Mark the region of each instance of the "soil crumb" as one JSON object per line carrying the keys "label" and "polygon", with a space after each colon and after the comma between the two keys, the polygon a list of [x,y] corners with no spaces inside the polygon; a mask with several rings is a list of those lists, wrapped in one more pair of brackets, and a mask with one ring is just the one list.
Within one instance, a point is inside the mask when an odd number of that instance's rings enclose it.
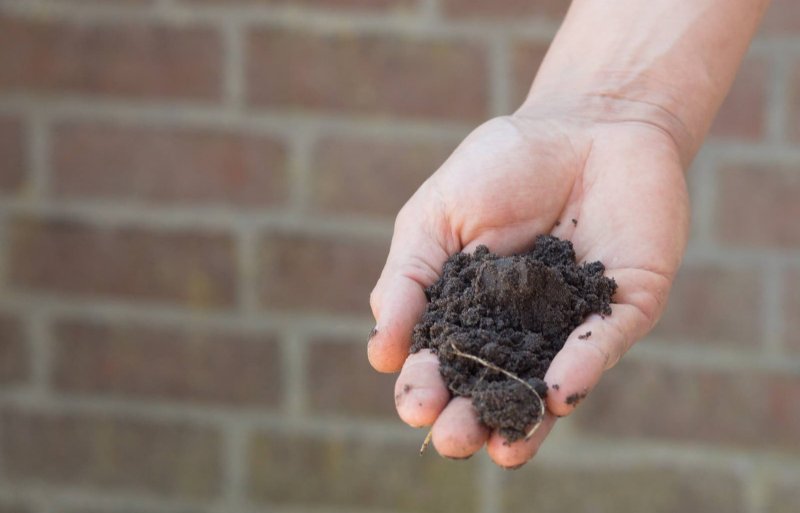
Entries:
{"label": "soil crumb", "polygon": [[567,337],[591,313],[611,315],[610,303],[617,286],[613,279],[603,276],[605,266],[599,262],[577,265],[572,243],[548,235],[538,236],[531,251],[518,255],[503,257],[490,253],[486,246],[479,246],[473,254],[460,253],[450,257],[444,265],[441,278],[426,290],[429,303],[420,323],[414,329],[411,353],[427,348],[438,354],[441,374],[454,396],[470,397],[483,423],[497,430],[510,442],[524,438],[529,429],[539,421],[542,406],[529,388],[505,374],[457,353],[471,355],[518,377],[535,390],[542,399],[546,396],[547,388],[543,378],[554,356],[562,348]]}
{"label": "soil crumb", "polygon": [[570,395],[565,400],[566,404],[573,406],[577,406],[583,399],[587,397],[589,391],[585,391],[577,394],[577,392]]}
{"label": "soil crumb", "polygon": [[591,337],[592,333],[591,331],[587,331],[587,332],[583,334],[578,336],[578,339],[582,340],[586,340]]}

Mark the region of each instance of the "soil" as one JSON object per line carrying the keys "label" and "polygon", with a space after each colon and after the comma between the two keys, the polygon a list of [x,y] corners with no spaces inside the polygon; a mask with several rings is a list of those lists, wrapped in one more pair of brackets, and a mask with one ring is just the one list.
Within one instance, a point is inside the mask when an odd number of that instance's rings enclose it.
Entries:
{"label": "soil", "polygon": [[[568,336],[589,314],[611,315],[610,304],[617,286],[614,280],[603,275],[605,268],[601,262],[578,264],[571,242],[545,235],[537,238],[531,251],[525,254],[503,257],[490,253],[487,247],[479,246],[473,254],[460,253],[450,257],[444,266],[441,278],[426,290],[429,303],[420,323],[414,329],[411,353],[428,348],[439,356],[441,374],[454,396],[470,397],[483,423],[496,430],[510,442],[522,439],[540,422],[548,387],[543,378],[553,358],[563,346]],[[586,396],[584,390],[568,397],[576,403]]]}

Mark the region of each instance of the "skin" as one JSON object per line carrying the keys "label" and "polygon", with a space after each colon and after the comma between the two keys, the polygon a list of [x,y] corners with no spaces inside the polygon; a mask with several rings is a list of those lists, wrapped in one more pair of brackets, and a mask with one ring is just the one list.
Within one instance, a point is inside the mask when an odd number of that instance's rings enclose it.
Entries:
{"label": "skin", "polygon": [[[489,456],[501,467],[517,467],[532,458],[558,418],[570,414],[578,404],[567,404],[568,395],[589,393],[603,375],[637,341],[652,329],[664,308],[688,238],[689,204],[684,175],[730,85],[767,2],[763,0],[575,0],[542,66],[525,103],[515,114],[490,120],[473,131],[435,173],[416,192],[399,213],[387,262],[370,298],[377,331],[368,344],[368,357],[376,371],[400,372],[394,392],[398,415],[411,426],[432,426],[432,444],[443,457],[465,458],[486,446]],[[529,249],[537,235],[547,232],[572,241],[579,261],[602,261],[619,285],[610,317],[591,316],[571,334],[544,377],[549,386],[546,418],[532,438],[510,444],[480,423],[469,399],[451,397],[440,376],[436,356],[427,351],[408,355],[411,333],[426,305],[424,289],[438,279],[442,265],[449,255],[484,244],[498,254],[513,254]],[[590,330],[590,339],[577,338]]]}

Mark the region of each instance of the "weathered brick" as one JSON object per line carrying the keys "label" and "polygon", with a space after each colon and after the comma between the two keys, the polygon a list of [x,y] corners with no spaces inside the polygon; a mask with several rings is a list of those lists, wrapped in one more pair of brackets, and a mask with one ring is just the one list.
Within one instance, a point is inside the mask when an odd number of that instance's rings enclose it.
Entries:
{"label": "weathered brick", "polygon": [[215,130],[133,127],[102,123],[70,123],[58,126],[54,133],[53,187],[57,196],[79,199],[129,200],[167,204],[202,203],[254,206],[274,205],[287,198],[286,145],[272,138]]}
{"label": "weathered brick", "polygon": [[745,60],[740,69],[729,93],[721,107],[711,128],[710,133],[711,137],[747,140],[759,140],[764,138],[766,119],[766,100],[769,78],[769,65],[762,59],[750,58]]}
{"label": "weathered brick", "polygon": [[371,138],[332,137],[322,140],[315,150],[312,181],[312,191],[315,209],[323,212],[340,213],[364,213],[393,217],[425,179],[441,165],[456,146],[456,141],[439,141],[419,140],[389,141]]}
{"label": "weathered brick", "polygon": [[535,41],[519,41],[514,44],[511,49],[511,91],[512,109],[519,107],[525,100],[535,77],[549,47],[549,42]]}
{"label": "weathered brick", "polygon": [[719,180],[715,220],[720,239],[726,244],[739,246],[796,248],[800,247],[800,205],[797,199],[800,195],[800,172],[796,166],[741,164],[732,164],[719,169],[718,176]]}
{"label": "weathered brick", "polygon": [[0,505],[0,513],[29,513],[33,510],[26,505],[16,502],[2,502]]}
{"label": "weathered brick", "polygon": [[24,145],[23,128],[21,121],[14,117],[2,115],[0,119],[0,163],[0,194],[13,193],[19,190],[24,181],[26,162]]}
{"label": "weathered brick", "polygon": [[563,0],[497,0],[490,2],[483,0],[442,0],[442,10],[446,16],[459,19],[502,21],[513,21],[522,18],[532,18],[559,21],[564,17],[571,2]]}
{"label": "weathered brick", "polygon": [[219,35],[211,29],[152,24],[121,23],[97,25],[82,23],[66,23],[28,19],[0,17],[0,91],[41,92],[45,93],[64,92],[138,98],[212,100],[221,97],[222,46]]}
{"label": "weathered brick", "polygon": [[316,411],[334,415],[396,418],[393,399],[394,382],[397,376],[376,373],[370,366],[366,358],[366,335],[363,341],[331,340],[314,340],[308,350],[308,361],[306,373],[309,385],[308,391],[312,408]]}
{"label": "weathered brick", "polygon": [[15,219],[10,226],[7,270],[9,283],[15,288],[50,293],[177,302],[198,308],[232,305],[235,299],[236,279],[234,243],[231,238],[220,233],[179,230],[150,231],[131,227],[99,227],[72,221],[28,217]]}
{"label": "weathered brick", "polygon": [[766,503],[763,513],[796,513],[800,507],[800,489],[797,485],[797,473],[790,471],[783,475],[774,477],[769,484]]}
{"label": "weathered brick", "polygon": [[334,12],[341,11],[363,10],[373,12],[396,12],[409,13],[417,7],[418,0],[183,0],[201,4],[209,4],[230,5],[236,3],[248,5],[267,5],[301,7],[312,7]]}
{"label": "weathered brick", "polygon": [[795,35],[800,34],[800,4],[795,0],[772,0],[768,9],[762,21],[760,29],[760,34],[768,36],[777,34],[784,35]]}
{"label": "weathered brick", "polygon": [[146,398],[217,402],[227,405],[242,405],[275,406],[280,402],[281,374],[279,349],[273,335],[241,334],[208,329],[162,328],[133,324],[114,324],[79,321],[62,321],[55,328],[55,354],[53,358],[54,385],[58,390],[74,393]]}
{"label": "weathered brick", "polygon": [[782,304],[785,329],[785,345],[792,351],[800,354],[800,270],[788,271],[784,283],[784,296]]}
{"label": "weathered brick", "polygon": [[654,333],[657,337],[684,344],[711,343],[725,346],[760,347],[762,335],[760,328],[762,319],[761,282],[759,273],[750,267],[738,268],[727,268],[710,264],[702,265],[690,264],[681,268],[675,281],[667,307]]}
{"label": "weathered brick", "polygon": [[209,498],[218,495],[221,478],[220,461],[220,436],[211,429],[176,423],[154,423],[139,419],[72,413],[64,414],[33,412],[7,408],[0,415],[0,447],[2,451],[4,478],[13,482],[31,481],[108,490],[113,489],[150,492],[167,496],[179,496],[193,498]]}
{"label": "weathered brick", "polygon": [[379,276],[388,251],[387,243],[373,240],[285,233],[270,233],[265,236],[261,245],[260,265],[261,275],[259,280],[262,304],[268,308],[308,310],[363,314],[369,315],[369,295]]}
{"label": "weathered brick", "polygon": [[391,36],[358,35],[350,32],[323,35],[285,30],[265,29],[251,32],[247,42],[247,95],[249,102],[257,106],[290,109],[347,112],[375,115],[392,115],[409,118],[436,118],[473,122],[485,118],[488,112],[487,58],[485,48],[477,43],[468,41],[450,41]]}
{"label": "weathered brick", "polygon": [[19,383],[26,380],[29,374],[30,364],[25,332],[22,323],[17,317],[4,313],[0,313],[0,384],[5,385]]}
{"label": "weathered brick", "polygon": [[776,375],[755,371],[729,371],[679,367],[675,365],[632,361],[628,359],[610,371],[591,395],[578,407],[576,423],[588,432],[625,437],[659,437],[671,439],[699,441],[728,446],[741,446],[800,451],[800,379],[796,376]]}
{"label": "weathered brick", "polygon": [[696,471],[671,469],[663,466],[641,464],[636,466],[570,467],[544,467],[529,465],[517,472],[505,473],[500,492],[504,505],[503,511],[510,513],[524,511],[533,511],[540,513],[572,512],[577,513],[602,512],[635,513],[644,511],[660,513],[715,511],[740,512],[746,511],[742,484],[734,476],[705,469]]}
{"label": "weathered brick", "polygon": [[264,433],[254,438],[249,449],[250,472],[249,493],[254,500],[277,505],[295,505],[337,507],[343,509],[357,507],[407,512],[467,513],[476,511],[477,495],[474,484],[475,468],[473,461],[461,462],[446,461],[431,453],[420,459],[416,445],[412,443],[380,442],[373,439],[346,439],[338,437],[315,438],[299,433]]}

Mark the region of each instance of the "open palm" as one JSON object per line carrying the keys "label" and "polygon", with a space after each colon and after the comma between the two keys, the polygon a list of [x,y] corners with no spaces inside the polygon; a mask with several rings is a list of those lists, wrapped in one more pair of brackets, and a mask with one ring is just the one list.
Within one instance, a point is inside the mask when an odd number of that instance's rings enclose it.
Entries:
{"label": "open palm", "polygon": [[[398,214],[388,260],[370,299],[377,326],[369,345],[369,360],[379,372],[401,372],[394,392],[399,417],[412,426],[433,425],[433,444],[442,456],[466,458],[486,444],[490,457],[502,467],[516,467],[532,457],[558,417],[569,414],[576,404],[567,404],[566,397],[589,392],[608,368],[653,327],[662,310],[685,247],[688,228],[688,202],[681,160],[671,137],[653,125],[641,121],[599,122],[573,117],[515,115],[491,120],[475,130],[420,188]],[[426,350],[409,356],[411,333],[426,305],[424,289],[438,279],[444,261],[452,254],[486,244],[492,252],[505,255],[529,250],[536,236],[547,232],[572,241],[579,261],[602,261],[619,285],[610,317],[591,316],[571,334],[544,377],[549,387],[545,420],[532,438],[510,444],[480,423],[469,398],[452,399],[439,373],[437,357]],[[593,335],[585,341],[577,337],[588,330]]]}

